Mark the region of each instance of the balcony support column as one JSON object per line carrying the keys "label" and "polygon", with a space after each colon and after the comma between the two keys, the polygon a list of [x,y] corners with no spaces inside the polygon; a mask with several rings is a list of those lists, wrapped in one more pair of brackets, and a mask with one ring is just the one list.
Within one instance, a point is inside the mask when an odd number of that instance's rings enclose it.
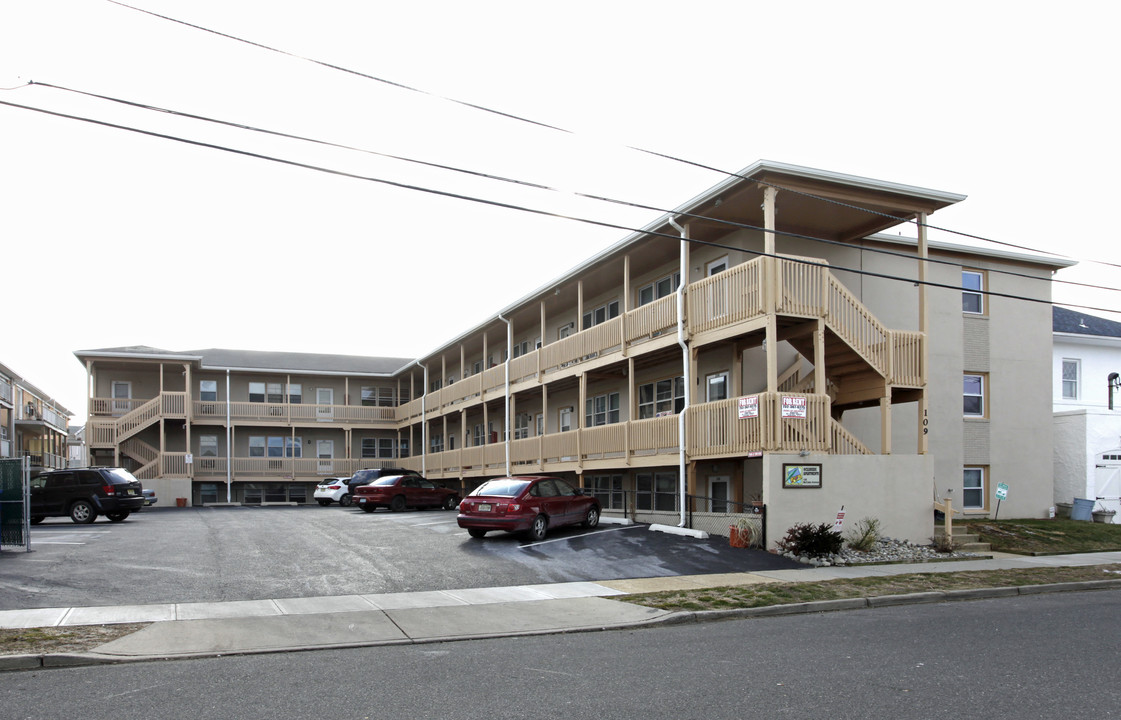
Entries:
{"label": "balcony support column", "polygon": [[[635,387],[634,361],[633,357],[627,357],[628,396],[630,399],[628,405],[628,419],[624,426],[624,464],[629,466],[631,462],[631,457],[632,453],[630,439],[630,430],[633,420],[638,417]],[[655,409],[656,407],[656,396],[655,398]]]}
{"label": "balcony support column", "polygon": [[778,392],[778,360],[777,351],[778,339],[776,315],[772,312],[766,317],[765,336],[765,355],[767,382],[767,393],[774,393]]}
{"label": "balcony support column", "polygon": [[578,429],[576,440],[577,453],[576,457],[579,472],[582,473],[583,467],[582,436],[586,421],[585,413],[587,394],[587,376],[585,372],[579,373],[579,398],[578,405],[576,409],[576,425]]}
{"label": "balcony support column", "polygon": [[892,454],[892,409],[890,393],[890,388],[885,388],[886,393],[885,396],[880,398],[881,432],[881,454],[886,455]]}
{"label": "balcony support column", "polygon": [[814,333],[814,356],[813,360],[814,368],[814,392],[818,394],[827,394],[825,368],[826,359],[825,356],[825,320],[820,318],[817,321],[817,328]]}
{"label": "balcony support column", "polygon": [[539,439],[538,450],[538,463],[539,469],[544,470],[544,435],[548,433],[548,388],[547,384],[541,384],[542,394],[542,435]]}

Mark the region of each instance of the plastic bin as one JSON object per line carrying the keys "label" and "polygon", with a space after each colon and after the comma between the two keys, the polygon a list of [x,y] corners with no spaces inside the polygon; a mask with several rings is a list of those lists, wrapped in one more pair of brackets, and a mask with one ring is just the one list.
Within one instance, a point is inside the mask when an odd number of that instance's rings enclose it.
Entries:
{"label": "plastic bin", "polygon": [[1074,503],[1071,512],[1071,520],[1092,522],[1092,512],[1095,502],[1094,500],[1079,498],[1074,498]]}

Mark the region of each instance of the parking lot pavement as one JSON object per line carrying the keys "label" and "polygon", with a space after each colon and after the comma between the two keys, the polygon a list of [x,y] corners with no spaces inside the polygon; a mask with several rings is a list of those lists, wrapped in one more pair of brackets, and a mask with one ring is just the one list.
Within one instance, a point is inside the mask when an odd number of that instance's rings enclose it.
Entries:
{"label": "parking lot pavement", "polygon": [[32,528],[32,553],[5,549],[0,555],[0,569],[6,580],[0,587],[0,608],[11,609],[171,603],[246,601],[409,592],[753,571],[801,567],[770,553],[732,548],[721,538],[703,540],[651,532],[644,526],[601,525],[598,529],[565,528],[550,532],[543,542],[531,543],[518,536],[495,532],[478,541],[457,526],[454,511],[363,512],[354,508],[316,507],[150,508],[119,523],[99,522],[78,527],[66,519],[50,519]]}

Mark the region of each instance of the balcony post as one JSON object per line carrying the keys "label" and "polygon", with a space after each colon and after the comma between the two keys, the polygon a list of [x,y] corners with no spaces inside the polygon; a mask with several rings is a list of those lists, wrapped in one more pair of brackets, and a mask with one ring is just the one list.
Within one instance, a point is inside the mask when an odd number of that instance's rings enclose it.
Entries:
{"label": "balcony post", "polygon": [[927,237],[927,213],[919,213],[917,217],[918,266],[919,294],[918,303],[919,313],[918,324],[921,335],[920,344],[920,367],[919,371],[920,393],[917,405],[918,419],[917,454],[923,455],[928,453],[928,440],[927,436],[928,424],[927,388],[928,359],[929,351],[927,339],[930,337],[928,327],[928,286],[926,282],[926,275],[928,254]]}

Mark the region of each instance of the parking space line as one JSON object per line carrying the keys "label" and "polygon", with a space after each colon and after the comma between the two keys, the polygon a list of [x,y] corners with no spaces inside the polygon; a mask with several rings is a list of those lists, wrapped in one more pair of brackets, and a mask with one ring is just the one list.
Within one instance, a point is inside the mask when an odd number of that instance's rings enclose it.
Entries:
{"label": "parking space line", "polygon": [[596,534],[639,528],[645,526],[635,525],[614,528],[609,530],[596,531],[575,536],[558,538],[522,545],[518,549],[524,549],[550,543],[570,540],[579,537],[585,537]]}

